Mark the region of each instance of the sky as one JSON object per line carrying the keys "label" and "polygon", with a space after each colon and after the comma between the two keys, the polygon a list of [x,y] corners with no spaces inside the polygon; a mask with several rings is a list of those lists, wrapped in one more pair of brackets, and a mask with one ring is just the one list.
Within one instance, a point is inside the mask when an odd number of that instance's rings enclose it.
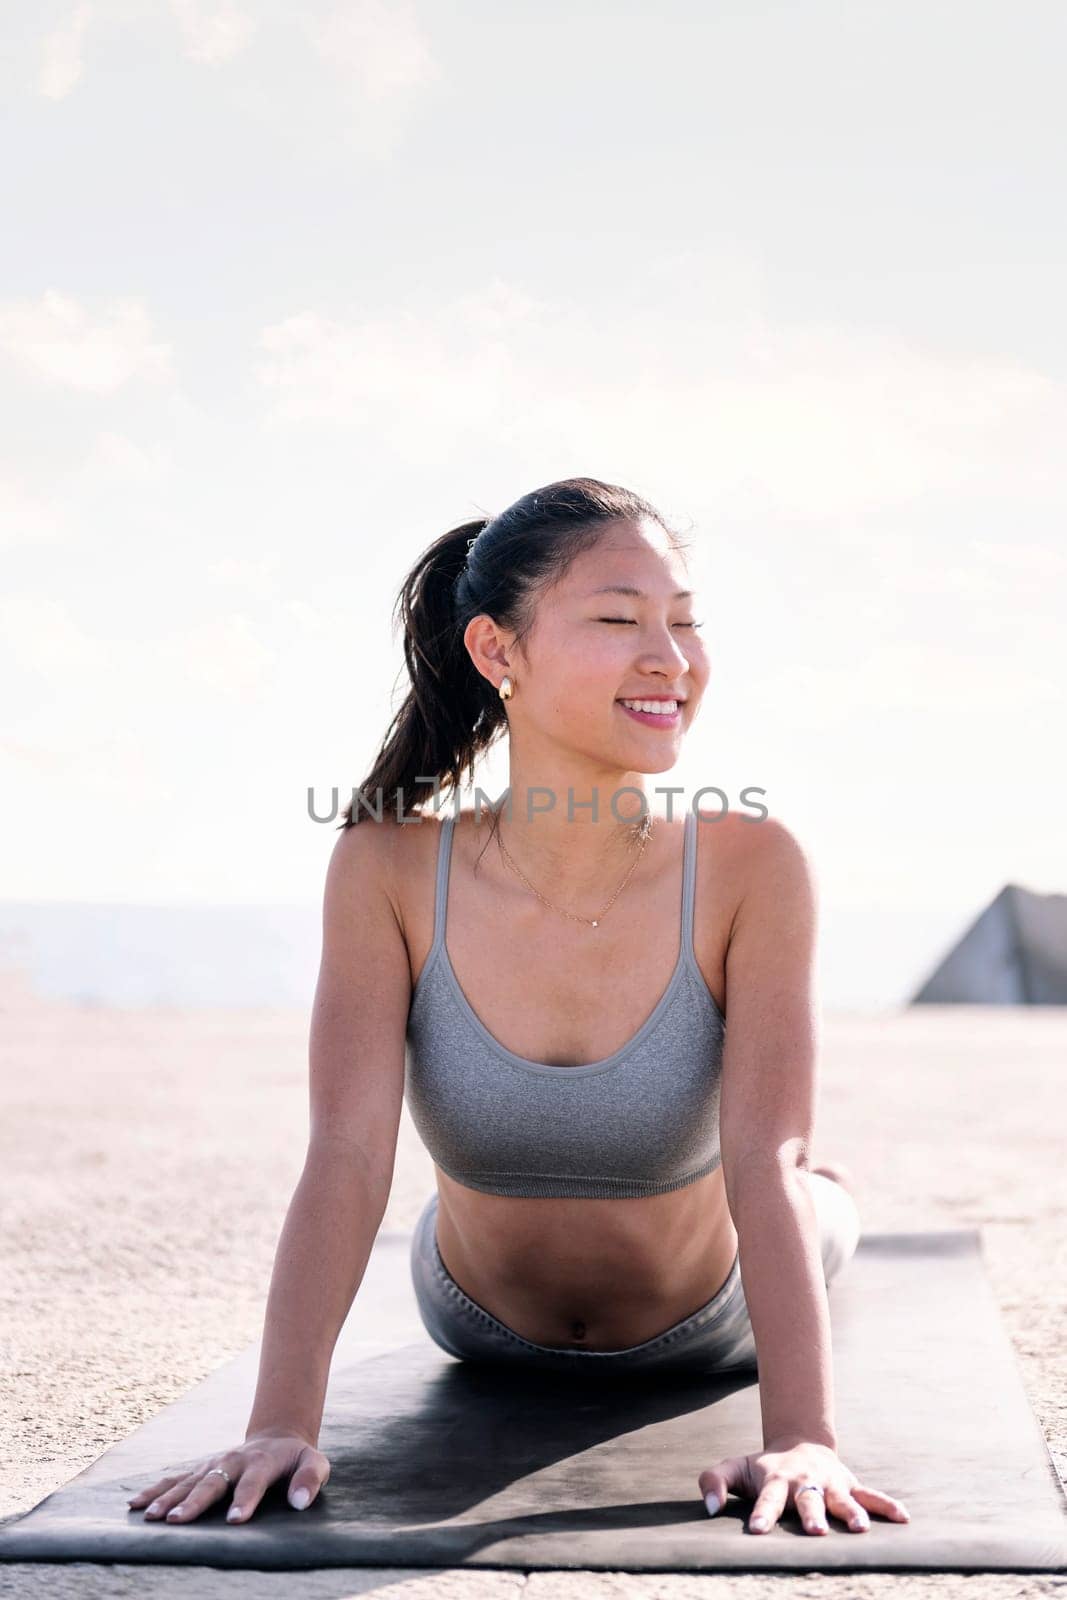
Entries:
{"label": "sky", "polygon": [[[0,159],[0,785],[0,899],[184,906],[317,903],[335,831],[308,818],[308,798],[361,782],[403,694],[402,654],[391,611],[404,574],[433,537],[556,479],[584,473],[638,489],[690,539],[713,676],[672,783],[760,788],[813,854],[821,892],[823,994],[834,1007],[891,1004],[909,992],[1004,883],[1067,891],[1063,808],[1067,584],[1067,325],[1063,315],[1066,13],[1060,4],[864,3],[454,4],[184,0],[39,0],[0,19],[4,134]],[[500,749],[482,772],[493,796],[508,782]]]}

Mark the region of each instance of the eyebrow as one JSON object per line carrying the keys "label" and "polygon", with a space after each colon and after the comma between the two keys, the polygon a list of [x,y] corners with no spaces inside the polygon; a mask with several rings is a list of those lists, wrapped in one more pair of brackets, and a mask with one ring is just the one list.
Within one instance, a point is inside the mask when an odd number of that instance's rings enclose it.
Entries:
{"label": "eyebrow", "polygon": [[[587,598],[601,594],[612,593],[643,600],[650,598],[645,592],[631,586],[619,585],[606,585],[588,592]],[[684,590],[675,592],[670,598],[677,599],[692,598],[695,592]]]}

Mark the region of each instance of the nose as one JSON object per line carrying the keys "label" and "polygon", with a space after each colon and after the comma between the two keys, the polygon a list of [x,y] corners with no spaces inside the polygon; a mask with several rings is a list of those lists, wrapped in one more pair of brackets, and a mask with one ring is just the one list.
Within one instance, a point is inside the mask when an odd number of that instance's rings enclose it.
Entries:
{"label": "nose", "polygon": [[678,640],[669,629],[664,628],[662,635],[662,643],[650,644],[646,641],[641,652],[644,670],[651,671],[658,670],[673,681],[677,679],[680,673],[688,673],[690,669],[687,655]]}

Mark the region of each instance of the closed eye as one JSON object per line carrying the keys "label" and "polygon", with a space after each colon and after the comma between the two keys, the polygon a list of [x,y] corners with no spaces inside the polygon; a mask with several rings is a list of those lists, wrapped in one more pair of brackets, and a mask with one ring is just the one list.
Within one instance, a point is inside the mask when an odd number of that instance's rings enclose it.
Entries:
{"label": "closed eye", "polygon": [[[608,623],[616,623],[634,625],[638,625],[634,619],[611,617],[601,617],[595,620]],[[703,622],[680,622],[672,626],[687,628],[698,629],[704,626]]]}

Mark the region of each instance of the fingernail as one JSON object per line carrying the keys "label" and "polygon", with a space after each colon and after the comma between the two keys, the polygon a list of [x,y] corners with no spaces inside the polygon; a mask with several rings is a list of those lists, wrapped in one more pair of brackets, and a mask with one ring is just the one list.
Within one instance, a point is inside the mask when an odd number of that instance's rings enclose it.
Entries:
{"label": "fingernail", "polygon": [[183,1508],[179,1506],[170,1509],[167,1514],[168,1519],[175,1518],[180,1518],[183,1514]]}
{"label": "fingernail", "polygon": [[232,1504],[227,1512],[227,1522],[234,1522],[240,1520],[242,1516],[242,1508],[235,1504]]}
{"label": "fingernail", "polygon": [[310,1490],[306,1487],[302,1486],[295,1490],[290,1497],[290,1503],[296,1509],[301,1510],[307,1507],[310,1500]]}
{"label": "fingernail", "polygon": [[159,1501],[153,1501],[146,1508],[147,1512],[154,1514],[159,1512],[161,1508]]}
{"label": "fingernail", "polygon": [[852,1519],[851,1526],[854,1529],[863,1529],[869,1526],[869,1520],[864,1516],[857,1516]]}
{"label": "fingernail", "polygon": [[766,1531],[767,1525],[767,1520],[763,1517],[754,1517],[750,1519],[749,1526],[752,1531],[761,1532]]}
{"label": "fingernail", "polygon": [[718,1497],[715,1493],[709,1491],[704,1497],[705,1504],[709,1515],[715,1515],[720,1509],[721,1503]]}

